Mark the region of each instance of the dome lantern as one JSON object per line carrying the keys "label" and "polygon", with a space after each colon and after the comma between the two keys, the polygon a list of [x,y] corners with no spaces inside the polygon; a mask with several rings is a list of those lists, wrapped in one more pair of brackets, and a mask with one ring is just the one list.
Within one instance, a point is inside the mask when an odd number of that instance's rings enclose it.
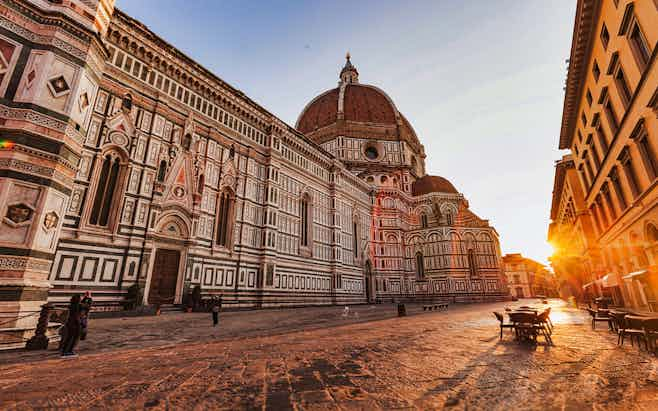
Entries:
{"label": "dome lantern", "polygon": [[340,73],[340,77],[341,83],[348,84],[358,84],[358,72],[356,68],[352,64],[350,60],[351,56],[349,52],[347,52],[346,57],[346,62]]}

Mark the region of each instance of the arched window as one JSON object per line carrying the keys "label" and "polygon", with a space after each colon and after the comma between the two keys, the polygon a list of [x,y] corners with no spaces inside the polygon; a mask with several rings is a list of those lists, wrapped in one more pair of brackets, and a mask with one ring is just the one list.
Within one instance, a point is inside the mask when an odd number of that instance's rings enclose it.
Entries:
{"label": "arched window", "polygon": [[467,254],[468,252],[468,259],[469,269],[471,277],[476,277],[477,275],[477,262],[474,250],[471,248],[469,248]]}
{"label": "arched window", "polygon": [[310,220],[310,204],[309,200],[308,195],[305,195],[300,202],[300,240],[301,246],[305,247],[309,246]]}
{"label": "arched window", "polygon": [[218,213],[218,219],[216,237],[216,243],[221,246],[229,248],[231,243],[231,236],[233,216],[234,199],[231,193],[227,189],[220,194]]}
{"label": "arched window", "polygon": [[120,168],[120,158],[107,154],[103,159],[95,195],[89,220],[90,224],[104,227],[108,226],[114,197],[119,178]]}
{"label": "arched window", "polygon": [[416,255],[417,278],[421,280],[425,278],[424,261],[422,253],[418,252]]}
{"label": "arched window", "polygon": [[421,213],[421,227],[423,228],[427,228],[428,226],[428,219],[427,215],[423,213],[422,215]]}
{"label": "arched window", "polygon": [[449,212],[447,213],[446,214],[446,223],[448,226],[452,226],[453,224],[453,217],[451,213]]}
{"label": "arched window", "polygon": [[158,182],[164,182],[166,174],[167,164],[166,160],[162,160],[159,165],[157,179]]}

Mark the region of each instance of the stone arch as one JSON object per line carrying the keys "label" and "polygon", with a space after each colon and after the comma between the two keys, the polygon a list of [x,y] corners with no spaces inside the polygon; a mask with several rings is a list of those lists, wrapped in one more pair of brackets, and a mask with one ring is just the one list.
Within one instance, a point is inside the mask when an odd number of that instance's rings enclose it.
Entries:
{"label": "stone arch", "polygon": [[111,131],[108,136],[107,141],[102,147],[103,151],[114,149],[121,152],[122,157],[126,158],[126,162],[129,156],[128,152],[128,148],[130,144],[130,138],[125,132],[119,131]]}
{"label": "stone arch", "polygon": [[177,210],[171,210],[164,213],[160,216],[157,222],[155,231],[159,234],[174,239],[188,239],[190,235],[191,222],[188,217],[180,213],[178,209],[180,207],[175,207]]}
{"label": "stone arch", "polygon": [[385,236],[387,244],[388,243],[393,243],[397,244],[399,241],[399,239],[397,235],[393,233],[389,233]]}

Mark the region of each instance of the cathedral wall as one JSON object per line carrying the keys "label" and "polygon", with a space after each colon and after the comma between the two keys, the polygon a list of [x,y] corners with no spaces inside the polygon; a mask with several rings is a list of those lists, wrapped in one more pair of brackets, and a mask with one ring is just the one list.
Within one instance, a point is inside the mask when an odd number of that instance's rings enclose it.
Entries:
{"label": "cathedral wall", "polygon": [[[181,77],[180,72],[197,74],[188,61],[170,58],[168,51],[140,36],[139,29],[119,16],[108,31],[109,66],[97,93],[88,92],[93,111],[81,127],[85,136],[82,154],[50,280],[54,287],[50,300],[60,302],[81,289],[92,289],[107,305],[118,305],[129,286],[138,281],[144,291],[144,302],[148,302],[158,276],[157,260],[158,249],[178,250],[180,257],[174,303],[193,286],[200,286],[205,294],[224,294],[226,303],[246,306],[322,304],[364,301],[362,261],[346,258],[352,251],[352,216],[360,214],[362,242],[366,242],[369,207],[368,187],[351,176],[352,182],[341,183],[341,164],[260,108],[244,101],[225,84],[212,84],[209,78]],[[114,152],[120,166],[107,223],[94,222],[95,204],[104,184],[103,164]],[[300,246],[301,226],[300,203],[304,197],[310,202],[309,245]],[[232,204],[229,215],[221,215],[221,200],[223,192],[230,192]],[[221,223],[230,225],[227,243],[217,244]],[[198,80],[208,81],[199,91]]]}

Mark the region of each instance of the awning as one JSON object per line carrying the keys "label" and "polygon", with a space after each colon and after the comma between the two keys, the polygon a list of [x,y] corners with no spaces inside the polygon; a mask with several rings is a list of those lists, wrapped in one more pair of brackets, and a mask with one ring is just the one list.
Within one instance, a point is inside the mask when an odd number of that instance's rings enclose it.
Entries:
{"label": "awning", "polygon": [[601,279],[602,286],[605,288],[609,288],[619,286],[619,284],[617,280],[617,276],[613,273],[608,273],[610,274],[607,274],[603,277]]}
{"label": "awning", "polygon": [[649,271],[647,270],[641,270],[639,271],[633,272],[628,274],[623,277],[623,279],[627,280],[631,280],[639,276],[646,274]]}

